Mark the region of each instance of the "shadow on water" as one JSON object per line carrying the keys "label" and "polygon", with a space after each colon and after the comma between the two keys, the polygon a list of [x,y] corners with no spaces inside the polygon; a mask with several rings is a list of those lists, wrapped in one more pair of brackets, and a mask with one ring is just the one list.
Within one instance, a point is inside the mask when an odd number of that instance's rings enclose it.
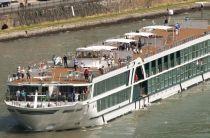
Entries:
{"label": "shadow on water", "polygon": [[28,130],[24,127],[18,124],[17,121],[11,116],[10,115],[6,116],[0,117],[0,132],[13,133],[17,134],[17,133],[21,134],[22,133],[28,133],[30,132],[31,134],[31,131]]}

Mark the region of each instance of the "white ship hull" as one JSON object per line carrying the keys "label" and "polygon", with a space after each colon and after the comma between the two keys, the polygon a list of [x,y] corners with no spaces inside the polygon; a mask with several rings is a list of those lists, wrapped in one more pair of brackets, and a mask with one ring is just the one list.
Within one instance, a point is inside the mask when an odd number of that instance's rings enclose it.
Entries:
{"label": "white ship hull", "polygon": [[11,102],[6,102],[8,109],[12,115],[18,122],[18,123],[26,128],[26,129],[34,131],[42,131],[59,130],[72,129],[76,128],[93,126],[97,125],[101,125],[100,122],[102,122],[98,119],[91,120],[89,119],[91,114],[90,115],[88,111],[87,106],[83,105],[79,105],[77,104],[74,106],[67,106],[50,108],[40,109],[23,108],[15,106],[10,106]]}
{"label": "white ship hull", "polygon": [[[131,103],[128,100],[118,105],[113,108],[106,109],[104,113],[99,115],[96,111],[94,104],[87,104],[83,105],[76,104],[73,106],[63,106],[51,108],[39,109],[27,108],[23,108],[16,106],[11,102],[5,102],[8,107],[8,109],[16,120],[23,126],[30,130],[35,131],[42,131],[59,130],[72,129],[84,127],[88,127],[106,124],[107,122],[130,112],[145,108],[147,106],[151,105],[152,102],[163,99],[167,98],[193,85],[203,81],[201,75],[200,75],[182,83],[169,88],[163,91],[145,97],[141,99]],[[206,73],[202,75],[206,77],[205,80],[210,78],[210,73]]]}

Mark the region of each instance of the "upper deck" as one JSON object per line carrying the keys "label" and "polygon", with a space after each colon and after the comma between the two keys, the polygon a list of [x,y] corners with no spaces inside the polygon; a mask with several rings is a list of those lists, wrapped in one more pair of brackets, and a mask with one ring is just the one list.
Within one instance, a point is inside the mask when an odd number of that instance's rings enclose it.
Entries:
{"label": "upper deck", "polygon": [[[210,27],[207,23],[206,27],[197,27],[191,24],[191,26],[187,27],[182,27],[177,31],[174,26],[169,26],[168,29],[157,28],[153,29],[149,28],[151,32],[142,34],[134,33],[130,36],[126,35],[122,40],[116,39],[116,43],[112,38],[112,42],[108,41],[104,41],[103,44],[105,43],[117,48],[101,50],[97,51],[91,48],[87,50],[89,51],[93,50],[94,55],[88,57],[86,52],[85,58],[80,58],[77,54],[78,66],[76,70],[73,66],[73,60],[68,58],[68,67],[64,67],[62,62],[60,65],[53,65],[52,62],[41,63],[37,66],[31,67],[30,72],[30,78],[27,78],[27,71],[23,68],[17,69],[17,73],[10,75],[8,79],[10,85],[29,85],[52,84],[57,84],[79,86],[86,86],[90,85],[92,78],[102,75],[106,73],[117,69],[124,66],[129,62],[139,57],[144,59],[177,46],[208,34],[210,31]],[[88,69],[88,78],[85,78],[84,72],[87,67]],[[84,67],[84,63],[87,59],[88,61],[85,66]],[[93,64],[94,61],[94,65],[88,66],[87,64]],[[126,58],[129,56],[131,59]],[[84,53],[81,54],[84,57]]]}

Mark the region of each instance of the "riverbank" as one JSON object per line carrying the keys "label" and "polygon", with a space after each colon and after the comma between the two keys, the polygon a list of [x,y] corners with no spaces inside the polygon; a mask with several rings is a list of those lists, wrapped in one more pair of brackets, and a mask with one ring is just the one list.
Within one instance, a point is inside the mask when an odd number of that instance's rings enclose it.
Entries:
{"label": "riverbank", "polygon": [[[31,37],[49,34],[60,32],[76,30],[99,26],[104,25],[106,25],[128,21],[133,21],[142,19],[146,19],[150,18],[159,17],[167,14],[166,8],[172,9],[174,10],[174,14],[177,14],[189,11],[200,10],[200,6],[199,4],[195,4],[195,0],[179,3],[174,3],[170,5],[166,4],[161,5],[154,7],[148,8],[144,8],[127,11],[125,11],[118,13],[101,14],[99,15],[83,17],[76,17],[72,19],[68,20],[64,20],[51,22],[46,22],[44,23],[27,26],[16,27],[6,30],[0,32],[0,41],[6,41],[21,38]],[[204,8],[210,8],[210,4],[206,4],[205,3]]]}

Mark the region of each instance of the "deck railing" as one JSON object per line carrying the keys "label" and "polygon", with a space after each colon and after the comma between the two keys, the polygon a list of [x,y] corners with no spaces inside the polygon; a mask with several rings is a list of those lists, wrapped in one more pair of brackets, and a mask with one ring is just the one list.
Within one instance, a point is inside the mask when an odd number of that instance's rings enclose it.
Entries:
{"label": "deck railing", "polygon": [[[191,36],[189,37],[179,41],[175,43],[169,47],[164,46],[163,48],[159,49],[157,49],[155,54],[156,54],[157,54],[164,51],[169,49],[183,44],[196,39],[210,34],[210,31],[206,32],[204,34],[197,36]],[[149,54],[145,54],[144,58],[151,57],[149,56],[155,55],[153,53],[147,53]]]}

